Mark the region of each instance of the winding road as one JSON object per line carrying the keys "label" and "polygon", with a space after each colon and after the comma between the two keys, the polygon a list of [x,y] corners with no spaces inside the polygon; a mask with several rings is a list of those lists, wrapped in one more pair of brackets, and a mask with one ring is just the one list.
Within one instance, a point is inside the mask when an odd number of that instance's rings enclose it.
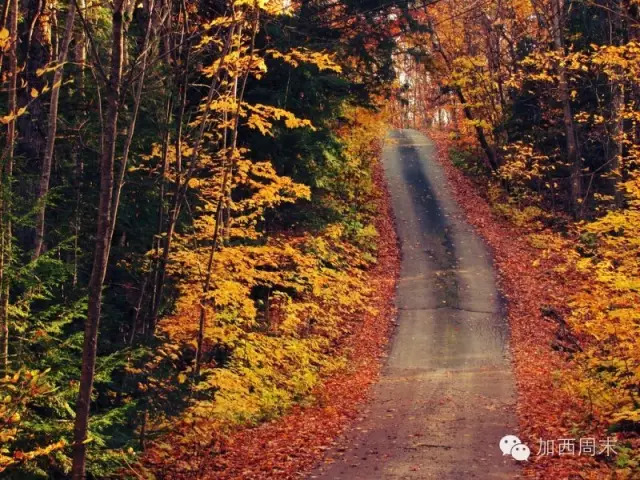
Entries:
{"label": "winding road", "polygon": [[424,479],[518,479],[518,467],[511,457],[503,456],[498,447],[500,437],[517,432],[514,381],[508,353],[508,330],[489,253],[481,240],[466,222],[448,187],[444,172],[434,158],[434,147],[425,136],[411,129],[391,133],[384,150],[384,166],[392,200],[402,252],[402,265],[396,300],[398,311],[397,326],[383,372],[359,418],[327,454],[310,478],[333,480]]}

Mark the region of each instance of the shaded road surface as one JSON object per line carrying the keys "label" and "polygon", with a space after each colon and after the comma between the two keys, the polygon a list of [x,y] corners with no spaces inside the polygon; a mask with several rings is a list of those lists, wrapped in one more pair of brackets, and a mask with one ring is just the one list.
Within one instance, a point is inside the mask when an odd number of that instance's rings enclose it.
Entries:
{"label": "shaded road surface", "polygon": [[331,480],[346,479],[376,480],[381,479],[518,479],[516,461],[501,454],[497,444],[502,436],[516,432],[514,381],[508,357],[508,330],[495,283],[493,268],[486,247],[464,220],[448,189],[443,170],[433,159],[434,148],[426,137],[415,131],[403,130],[392,133],[384,152],[384,163],[401,243],[402,267],[397,293],[398,325],[381,379],[373,389],[371,402],[364,407],[361,417],[326,455],[323,462],[309,477]]}

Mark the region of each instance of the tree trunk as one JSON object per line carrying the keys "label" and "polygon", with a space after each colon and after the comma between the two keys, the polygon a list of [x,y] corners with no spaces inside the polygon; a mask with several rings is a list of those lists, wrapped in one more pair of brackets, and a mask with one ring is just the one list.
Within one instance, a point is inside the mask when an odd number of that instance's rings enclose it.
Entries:
{"label": "tree trunk", "polygon": [[[126,172],[127,168],[129,154],[137,122],[137,119],[142,98],[142,94],[147,70],[148,58],[148,49],[151,36],[152,21],[152,17],[150,14],[148,20],[146,27],[145,35],[141,50],[140,67],[140,72],[135,91],[133,109],[128,127],[124,145],[121,163],[118,171],[118,175],[115,182],[112,197],[112,202],[110,222],[108,227],[107,258],[109,257],[111,243],[116,224],[118,209]],[[153,9],[154,1],[150,2],[151,9]]]}
{"label": "tree trunk", "polygon": [[[21,17],[18,48],[18,55],[23,59],[20,66],[23,71],[22,78],[26,84],[18,90],[18,105],[23,107],[28,105],[28,111],[18,119],[18,128],[21,133],[16,146],[16,150],[27,164],[40,162],[43,157],[46,143],[47,125],[47,110],[45,106],[44,95],[32,98],[30,94],[32,88],[39,91],[46,85],[46,77],[38,75],[37,70],[47,66],[51,63],[55,41],[52,41],[52,31],[57,19],[54,12],[54,4],[48,0],[25,0],[21,6]],[[31,196],[38,186],[25,182],[21,182],[15,186],[21,190],[20,194]]]}
{"label": "tree trunk", "polygon": [[[619,186],[622,176],[622,160],[624,153],[624,143],[625,137],[624,124],[625,96],[625,80],[620,68],[618,72],[619,78],[610,78],[610,86],[612,94],[611,117],[612,124],[611,133],[611,138],[613,146],[610,155],[610,165],[609,172],[612,191],[616,208],[622,208],[624,201],[624,195]],[[625,23],[623,5],[622,1],[613,2],[612,8],[613,12],[609,15],[610,31],[610,36],[609,43],[612,45],[619,45],[629,40],[616,32],[626,32],[627,30]]]}
{"label": "tree trunk", "polygon": [[[570,166],[570,184],[571,208],[574,216],[579,217],[581,209],[580,206],[582,199],[582,161],[578,147],[577,138],[571,103],[568,80],[565,67],[558,62],[559,96],[563,111],[563,120],[566,140],[567,160]],[[552,4],[553,32],[554,45],[557,53],[564,56],[565,54],[564,27],[564,20],[565,14],[564,9],[563,0],[553,0]]]}
{"label": "tree trunk", "polygon": [[612,111],[613,121],[611,133],[613,147],[611,153],[609,174],[611,177],[611,186],[616,208],[622,208],[624,197],[620,189],[619,184],[622,177],[621,169],[622,167],[621,161],[624,153],[624,134],[623,113],[625,102],[624,100],[625,96],[624,86],[621,80],[613,80],[611,87],[613,92],[612,105]]}
{"label": "tree trunk", "polygon": [[[81,228],[82,177],[84,172],[84,165],[83,156],[81,155],[80,142],[76,141],[73,146],[72,153],[75,167],[74,172],[75,208],[73,224],[74,239],[73,260],[73,276],[72,283],[73,287],[77,287],[78,277],[79,251],[79,240]],[[86,38],[82,29],[78,29],[75,35],[74,40],[75,45],[73,54],[74,62],[77,68],[75,75],[75,80],[77,88],[76,94],[81,106],[80,119],[86,118],[86,113],[82,109],[86,106],[85,83],[86,45]],[[85,8],[85,0],[78,0],[77,7],[81,12],[87,12]]]}
{"label": "tree trunk", "polygon": [[206,321],[206,312],[207,296],[211,288],[212,272],[214,258],[217,247],[220,227],[222,220],[223,193],[222,193],[217,206],[213,237],[209,255],[202,298],[200,304],[199,327],[197,341],[194,375],[196,379],[200,376]]}
{"label": "tree trunk", "polygon": [[[3,164],[0,170],[0,373],[3,377],[8,374],[9,368],[8,354],[9,340],[9,317],[8,313],[10,280],[7,271],[11,258],[12,243],[11,214],[10,204],[11,200],[11,187],[13,168],[14,151],[17,134],[16,128],[17,124],[16,117],[8,122],[6,144]],[[8,110],[10,115],[17,115],[17,77],[18,73],[17,58],[18,32],[18,19],[19,13],[17,0],[6,0],[9,5],[9,38],[11,43],[9,54],[9,69]]]}
{"label": "tree trunk", "polygon": [[82,360],[82,366],[74,429],[72,480],[81,480],[85,478],[86,464],[86,445],[91,397],[95,372],[98,333],[101,309],[102,291],[108,263],[111,218],[113,214],[112,207],[114,184],[114,167],[121,84],[122,80],[125,24],[123,19],[126,8],[126,0],[118,0],[113,4],[112,25],[112,46],[110,72],[107,87],[107,109],[105,118],[102,151],[100,159],[100,185],[96,240],[95,242],[93,264],[89,284],[88,312],[85,327]]}
{"label": "tree trunk", "polygon": [[[498,162],[496,153],[493,147],[488,143],[483,127],[474,123],[474,127],[477,138],[486,156],[486,165],[490,170],[495,171],[498,169]],[[459,87],[456,87],[456,93],[460,102],[462,105],[464,115],[468,120],[473,122],[475,119],[470,107],[467,106],[465,97],[462,91]]]}
{"label": "tree trunk", "polygon": [[41,255],[44,240],[46,201],[47,193],[48,195],[57,126],[58,107],[60,88],[63,78],[64,67],[63,65],[66,60],[69,47],[73,34],[73,26],[76,8],[75,1],[71,1],[67,15],[64,34],[61,45],[59,49],[58,62],[54,75],[51,95],[50,108],[48,118],[48,130],[37,195],[38,207],[35,232],[35,242],[33,255],[33,259],[37,259]]}

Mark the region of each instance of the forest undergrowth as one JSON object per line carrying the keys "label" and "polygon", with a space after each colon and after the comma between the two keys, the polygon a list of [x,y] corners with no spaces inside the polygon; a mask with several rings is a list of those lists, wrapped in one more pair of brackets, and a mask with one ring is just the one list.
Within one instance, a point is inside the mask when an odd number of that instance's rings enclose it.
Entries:
{"label": "forest undergrowth", "polygon": [[[194,391],[192,404],[169,434],[161,437],[145,454],[140,470],[165,478],[292,478],[311,467],[321,453],[356,413],[378,371],[393,316],[392,302],[398,263],[398,256],[390,210],[379,161],[385,127],[384,114],[355,108],[348,116],[349,120],[337,132],[348,156],[358,167],[360,191],[350,193],[348,203],[334,197],[319,198],[317,202],[347,209],[352,213],[316,230],[302,225],[273,236],[263,255],[247,248],[242,254],[228,252],[230,258],[242,258],[244,263],[256,259],[250,270],[261,272],[269,279],[249,277],[229,260],[220,262],[219,278],[224,278],[226,303],[217,300],[219,320],[225,318],[224,307],[251,302],[251,287],[264,282],[272,285],[262,312],[249,311],[258,317],[238,326],[236,313],[233,322],[217,322],[205,335],[216,344],[206,371],[208,386],[199,385]],[[193,332],[186,332],[182,326],[197,324],[184,318],[195,311],[186,293],[178,302],[185,306],[163,326],[170,338],[179,341],[183,332],[186,339],[193,338]],[[230,362],[221,362],[219,349],[228,346]],[[188,283],[184,289],[191,293],[195,287]],[[187,274],[184,279],[193,280],[193,274]]]}

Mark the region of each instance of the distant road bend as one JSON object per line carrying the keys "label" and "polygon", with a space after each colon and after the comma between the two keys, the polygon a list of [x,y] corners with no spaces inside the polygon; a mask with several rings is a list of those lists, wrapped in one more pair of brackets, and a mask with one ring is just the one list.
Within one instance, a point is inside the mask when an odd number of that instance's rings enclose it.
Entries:
{"label": "distant road bend", "polygon": [[384,166],[393,204],[402,254],[402,268],[397,292],[398,324],[381,378],[373,388],[372,398],[359,419],[326,455],[323,463],[310,476],[327,480],[430,479],[518,479],[514,460],[501,454],[497,444],[503,435],[516,433],[514,381],[508,356],[508,328],[502,309],[489,253],[481,240],[465,221],[449,190],[443,170],[434,159],[434,147],[425,135],[411,130],[402,130],[391,133],[384,150]]}

